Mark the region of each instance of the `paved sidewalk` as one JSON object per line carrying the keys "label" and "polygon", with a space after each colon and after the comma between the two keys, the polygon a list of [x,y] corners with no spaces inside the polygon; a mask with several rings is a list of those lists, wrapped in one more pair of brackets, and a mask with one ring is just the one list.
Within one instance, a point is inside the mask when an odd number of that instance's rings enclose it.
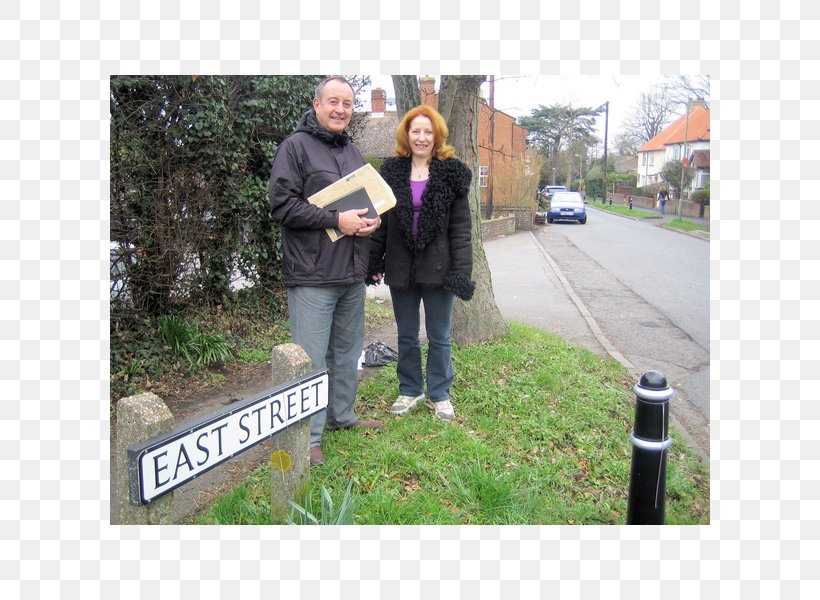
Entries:
{"label": "paved sidewalk", "polygon": [[555,334],[576,345],[583,346],[603,355],[605,350],[591,330],[587,321],[570,296],[572,292],[559,269],[555,267],[551,259],[539,246],[530,232],[517,232],[512,235],[484,242],[484,249],[491,272],[493,289],[496,302],[505,320],[523,323]]}

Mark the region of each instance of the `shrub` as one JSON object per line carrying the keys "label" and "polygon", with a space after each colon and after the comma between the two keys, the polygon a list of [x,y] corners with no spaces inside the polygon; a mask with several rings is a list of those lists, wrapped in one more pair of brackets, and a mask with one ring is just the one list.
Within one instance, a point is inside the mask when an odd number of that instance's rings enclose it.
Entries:
{"label": "shrub", "polygon": [[176,354],[183,356],[187,361],[192,369],[205,367],[228,360],[232,357],[232,352],[227,341],[222,335],[215,333],[202,333],[196,323],[190,324],[173,315],[165,315],[160,318],[160,334],[163,342]]}
{"label": "shrub", "polygon": [[702,206],[706,206],[710,204],[710,183],[711,182],[707,181],[704,188],[699,189],[694,191],[691,196],[691,200],[700,203]]}

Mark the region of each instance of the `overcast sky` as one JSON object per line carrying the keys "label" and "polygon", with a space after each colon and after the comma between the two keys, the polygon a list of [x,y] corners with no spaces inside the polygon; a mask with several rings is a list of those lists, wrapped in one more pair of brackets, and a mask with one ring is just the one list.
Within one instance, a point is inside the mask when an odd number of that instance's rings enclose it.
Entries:
{"label": "overcast sky", "polygon": [[[660,83],[662,78],[631,76],[616,77],[610,76],[574,76],[570,77],[554,76],[497,76],[495,80],[495,108],[515,117],[529,115],[538,105],[567,104],[594,108],[609,100],[609,143],[611,148],[613,137],[618,131],[642,92],[647,92]],[[391,76],[371,76],[372,87],[380,87],[386,90],[388,98],[393,98],[394,94]],[[605,120],[603,114],[598,121],[598,135],[603,141]],[[370,92],[370,87],[363,92],[361,99],[366,102],[366,110],[369,110]],[[489,83],[485,82],[481,87],[485,97],[489,98]],[[437,77],[435,90],[439,90],[439,78]]]}

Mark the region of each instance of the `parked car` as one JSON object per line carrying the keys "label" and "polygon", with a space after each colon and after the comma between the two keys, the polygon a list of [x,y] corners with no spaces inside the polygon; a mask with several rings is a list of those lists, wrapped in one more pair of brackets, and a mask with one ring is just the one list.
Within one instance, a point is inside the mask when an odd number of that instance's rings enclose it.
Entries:
{"label": "parked car", "polygon": [[562,185],[553,185],[545,187],[545,193],[547,201],[550,201],[553,195],[558,192],[566,192],[567,188]]}
{"label": "parked car", "polygon": [[586,209],[583,197],[577,192],[555,192],[552,197],[546,219],[549,224],[556,220],[568,220],[577,221],[581,224],[585,224],[587,220],[587,216]]}
{"label": "parked car", "polygon": [[538,204],[535,215],[535,224],[543,224],[547,217],[547,213],[549,209],[551,199],[554,193],[559,192],[567,192],[566,187],[562,185],[555,185],[551,186],[546,186],[542,192]]}

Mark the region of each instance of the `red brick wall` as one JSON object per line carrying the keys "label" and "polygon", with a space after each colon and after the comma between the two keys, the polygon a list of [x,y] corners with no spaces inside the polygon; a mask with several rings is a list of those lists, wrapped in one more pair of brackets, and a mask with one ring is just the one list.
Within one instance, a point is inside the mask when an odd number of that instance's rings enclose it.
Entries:
{"label": "red brick wall", "polygon": [[482,221],[481,225],[482,231],[482,240],[486,241],[498,238],[504,235],[511,235],[515,233],[516,225],[516,219],[513,215],[508,217],[496,218],[489,221]]}
{"label": "red brick wall", "polygon": [[[513,117],[497,110],[494,119],[494,135],[493,144],[496,154],[493,162],[512,156],[523,156],[525,151],[527,130],[517,125]],[[486,103],[480,101],[479,106],[478,141],[479,165],[489,166],[489,127],[491,111]],[[423,77],[420,81],[421,102],[438,110],[439,95],[433,89],[434,80],[427,80]],[[485,208],[487,200],[487,188],[480,188],[481,206]],[[477,171],[474,176],[477,181],[480,176]]]}

